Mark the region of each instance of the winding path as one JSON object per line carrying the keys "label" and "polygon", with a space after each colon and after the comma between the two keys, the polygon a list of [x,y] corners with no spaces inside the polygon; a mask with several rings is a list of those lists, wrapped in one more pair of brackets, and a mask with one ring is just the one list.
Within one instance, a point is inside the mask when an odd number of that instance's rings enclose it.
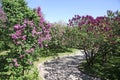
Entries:
{"label": "winding path", "polygon": [[84,74],[78,70],[77,66],[82,62],[84,58],[84,53],[83,55],[82,51],[77,51],[76,54],[62,57],[49,61],[47,61],[43,63],[39,64],[39,69],[41,77],[42,75],[43,80],[100,80],[100,79],[89,76],[85,74]]}

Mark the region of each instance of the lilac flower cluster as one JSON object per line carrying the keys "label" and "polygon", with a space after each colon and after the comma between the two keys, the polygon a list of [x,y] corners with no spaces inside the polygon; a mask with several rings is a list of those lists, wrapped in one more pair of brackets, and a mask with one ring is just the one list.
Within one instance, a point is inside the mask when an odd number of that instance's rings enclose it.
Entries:
{"label": "lilac flower cluster", "polygon": [[10,35],[13,40],[13,42],[17,45],[23,44],[22,43],[22,41],[25,41],[27,37],[27,36],[23,34],[23,30],[25,29],[25,26],[21,26],[17,24],[17,25],[14,26],[14,29],[15,33]]}
{"label": "lilac flower cluster", "polygon": [[34,48],[31,48],[31,49],[24,51],[28,54],[29,54],[34,52]]}
{"label": "lilac flower cluster", "polygon": [[46,23],[44,19],[42,14],[41,9],[39,6],[37,10],[36,8],[35,10],[37,13],[40,19],[39,22],[39,27],[37,28],[42,28],[40,29],[42,30],[37,32],[35,27],[33,31],[32,32],[34,37],[35,33],[37,35],[39,35],[39,37],[37,41],[39,45],[39,47],[43,48],[43,46],[42,42],[46,40],[50,40],[51,39],[50,34],[50,30],[51,24],[50,23]]}
{"label": "lilac flower cluster", "polygon": [[15,68],[16,67],[20,66],[19,65],[16,58],[14,59],[13,60]]}
{"label": "lilac flower cluster", "polygon": [[[85,28],[86,32],[93,32],[94,34],[101,33],[102,35],[102,33],[106,34],[107,37],[109,35],[107,34],[111,31],[112,31],[112,26],[109,24],[111,24],[109,18],[104,16],[103,18],[103,16],[95,18],[95,20],[92,16],[86,15],[88,16],[83,16],[75,15],[71,20],[70,18],[69,22],[68,26],[77,27],[81,28],[80,29],[81,31],[83,27],[84,29],[86,26],[86,30]],[[111,36],[113,34],[111,33],[110,32],[109,36]]]}

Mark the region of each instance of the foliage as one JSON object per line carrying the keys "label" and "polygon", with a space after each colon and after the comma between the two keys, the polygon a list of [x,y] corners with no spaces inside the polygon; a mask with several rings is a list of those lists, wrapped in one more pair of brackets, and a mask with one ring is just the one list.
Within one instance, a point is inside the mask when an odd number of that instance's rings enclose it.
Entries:
{"label": "foliage", "polygon": [[113,30],[113,33],[114,37],[108,41],[106,41],[103,45],[102,43],[100,49],[99,53],[103,53],[103,60],[106,61],[108,61],[106,60],[110,58],[108,57],[114,57],[112,56],[116,55],[120,56],[119,53],[120,55],[120,44],[119,46],[120,40],[120,36],[119,31],[120,33],[120,26],[119,28],[120,24],[120,21],[119,23],[120,18],[119,14],[120,15],[118,11],[116,12],[108,11],[108,16],[110,20],[111,25]]}
{"label": "foliage", "polygon": [[54,26],[54,24],[52,28],[51,26],[51,31],[50,32],[51,36],[51,40],[49,44],[51,46],[48,48],[52,49],[50,48],[54,49],[57,48],[55,49],[62,48],[64,44],[63,42],[65,41],[63,41],[64,39],[65,27],[58,25]]}
{"label": "foliage", "polygon": [[64,48],[62,49],[67,48],[79,48],[80,40],[79,41],[80,36],[79,29],[77,27],[75,28],[61,25],[57,24],[53,24],[52,28],[51,26],[51,32],[50,30],[51,34],[51,40],[49,44],[50,46],[49,47],[53,49],[59,49],[62,48],[60,49]]}
{"label": "foliage", "polygon": [[6,27],[2,28],[2,34],[4,37],[3,36],[2,41],[4,45],[4,47],[7,47],[5,48],[10,49],[10,45],[12,44],[9,34],[13,33],[13,26],[17,24],[23,24],[23,22],[26,18],[27,19],[31,21],[34,21],[36,25],[37,24],[39,23],[39,19],[38,15],[34,12],[35,11],[29,8],[28,7],[26,2],[24,1],[26,0],[0,0],[1,1],[2,9],[3,10],[5,14],[7,19],[5,23],[4,21],[4,23]]}
{"label": "foliage", "polygon": [[[119,35],[120,37],[119,32],[120,28],[119,27],[120,25],[119,20],[119,16],[118,12],[119,13],[118,11],[117,14],[110,11],[108,11],[108,17],[105,18],[105,20],[102,20],[102,24],[104,24],[101,26],[108,26],[112,29],[110,30],[108,30],[99,35],[100,37],[103,33],[105,35],[101,37],[103,39],[98,42],[100,42],[99,47],[99,48],[96,55],[94,59],[94,64],[92,66],[88,66],[88,62],[87,64],[86,62],[81,65],[80,66],[80,70],[82,70],[88,74],[89,74],[100,77],[103,80],[112,79],[113,80],[118,80],[120,79],[119,75],[120,71],[119,66],[120,68],[120,61],[119,63],[120,57],[119,59],[120,55],[120,39]],[[99,24],[101,24],[100,21]],[[99,25],[98,27],[100,27]],[[106,25],[107,24],[109,25]]]}
{"label": "foliage", "polygon": [[32,64],[33,64],[32,62],[36,59],[35,52],[38,52],[34,50],[39,49],[45,47],[46,44],[47,46],[47,40],[50,40],[50,33],[49,35],[50,24],[45,22],[42,16],[41,12],[40,7],[34,11],[37,13],[40,18],[39,21],[39,25],[33,24],[35,23],[34,21],[30,21],[26,19],[24,20],[23,24],[18,24],[14,25],[14,29],[13,33],[9,34],[10,38],[11,37],[13,45],[12,43],[10,46],[11,48],[9,53],[8,54],[6,59],[7,61],[7,65],[6,67],[4,66],[8,71],[9,73],[10,71],[10,78],[14,79],[18,78],[16,79],[25,79],[27,78],[26,74],[28,74],[30,69],[32,68]]}
{"label": "foliage", "polygon": [[65,52],[69,50],[65,47],[64,43],[64,39],[65,27],[63,25],[55,24],[50,25],[52,26],[50,30],[50,33],[51,37],[50,42],[49,40],[47,46],[46,44],[43,50],[39,50],[41,51],[40,56],[44,57],[42,56],[46,57],[49,56],[53,56],[57,55],[57,53],[61,52]]}
{"label": "foliage", "polygon": [[110,60],[105,63],[104,64],[103,66],[102,57],[101,56],[103,55],[99,54],[96,56],[96,58],[93,66],[89,66],[89,68],[86,64],[86,62],[82,63],[79,67],[80,71],[82,71],[87,74],[92,76],[101,78],[103,80],[119,80],[120,78],[119,74],[120,72],[120,66],[119,63],[120,65],[119,59],[120,61],[120,57],[118,56],[114,56],[108,59]]}
{"label": "foliage", "polygon": [[[10,52],[8,52],[6,56],[1,57],[1,60],[3,60],[2,64],[1,62],[2,68],[0,71],[2,74],[0,74],[1,75],[3,75],[3,73],[5,73],[5,77],[1,77],[4,79],[18,79],[22,80],[24,79],[28,79],[28,76],[25,74],[28,74],[30,70],[33,66],[32,67],[32,62],[37,58],[35,57],[39,54],[32,54],[35,53],[40,53],[35,49],[39,49],[45,47],[46,44],[47,46],[47,42],[46,40],[50,39],[49,31],[50,27],[50,24],[45,22],[44,17],[43,19],[42,13],[40,7],[37,9],[32,10],[28,8],[26,3],[25,0],[10,0],[12,1],[6,0],[1,0],[2,6],[1,13],[3,13],[2,9],[3,9],[5,13],[5,17],[4,19],[4,15],[2,15],[0,24],[0,32],[2,35],[0,36],[3,42],[3,44],[8,43],[5,45],[9,46]],[[7,18],[7,20],[3,20],[6,18]],[[38,72],[37,74],[36,72],[36,78],[37,76]],[[35,75],[34,73],[33,77]],[[1,46],[3,46],[2,44]],[[8,74],[8,78],[7,77]],[[39,47],[41,48],[38,48]],[[34,78],[35,80],[35,77]]]}
{"label": "foliage", "polygon": [[80,44],[82,48],[84,51],[85,55],[88,65],[93,65],[95,57],[99,49],[100,45],[101,44],[108,40],[112,38],[113,34],[112,31],[112,27],[108,24],[110,24],[109,19],[110,18],[104,17],[98,17],[95,19],[91,16],[84,16],[80,17],[79,15],[74,15],[76,16],[71,19],[73,20],[69,20],[69,26],[76,27],[80,28],[79,29],[80,35],[81,37],[80,38],[81,44]]}
{"label": "foliage", "polygon": [[13,27],[12,26],[19,23],[20,25],[22,23],[24,19],[27,19],[31,21],[32,20],[36,21],[34,20],[38,19],[38,17],[36,13],[34,13],[34,11],[29,8],[28,7],[26,2],[24,1],[26,0],[1,0],[2,7],[7,16],[8,20],[9,27]]}
{"label": "foliage", "polygon": [[1,7],[0,10],[0,51],[5,50],[7,50],[8,47],[4,45],[7,43],[5,43],[6,39],[4,36],[6,36],[5,32],[6,34],[6,29],[5,31],[6,27],[6,23],[7,19],[6,15],[2,9]]}
{"label": "foliage", "polygon": [[64,42],[66,47],[73,48],[77,48],[77,49],[82,47],[80,46],[81,42],[80,39],[81,35],[79,31],[79,28],[77,27],[68,27],[68,25],[65,29],[65,35],[64,33],[65,38]]}

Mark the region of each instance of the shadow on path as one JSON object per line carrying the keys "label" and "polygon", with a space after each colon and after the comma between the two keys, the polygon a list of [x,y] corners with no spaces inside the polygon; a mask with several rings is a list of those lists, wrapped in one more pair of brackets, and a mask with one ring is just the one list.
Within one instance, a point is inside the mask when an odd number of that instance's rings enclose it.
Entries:
{"label": "shadow on path", "polygon": [[44,65],[44,73],[45,71],[44,76],[45,80],[100,80],[100,79],[89,76],[85,74],[84,74],[78,70],[77,66],[83,61],[84,57],[84,55],[75,55],[77,56],[73,56],[58,58],[50,61],[44,62],[43,67]]}

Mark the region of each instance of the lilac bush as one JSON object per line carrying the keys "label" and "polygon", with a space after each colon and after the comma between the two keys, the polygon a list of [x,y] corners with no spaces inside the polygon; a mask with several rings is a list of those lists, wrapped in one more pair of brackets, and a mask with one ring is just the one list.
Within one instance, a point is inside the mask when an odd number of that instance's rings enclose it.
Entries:
{"label": "lilac bush", "polygon": [[31,67],[32,63],[35,58],[34,54],[35,55],[36,55],[35,53],[36,49],[44,48],[45,45],[47,45],[47,40],[50,40],[51,38],[49,32],[50,34],[50,26],[52,26],[48,23],[46,23],[41,13],[40,8],[40,7],[34,12],[38,12],[37,13],[40,19],[39,22],[38,26],[37,23],[36,25],[34,21],[30,21],[26,19],[23,22],[23,24],[18,24],[14,26],[14,33],[10,34],[10,36],[13,42],[14,46],[11,50],[10,54],[12,55],[12,58],[9,59],[11,59],[10,63],[14,64],[13,65],[11,69],[13,69],[16,73],[12,75],[18,75],[22,74],[24,77],[25,78],[26,71],[27,71],[32,68]]}
{"label": "lilac bush", "polygon": [[78,27],[79,29],[79,31],[81,35],[80,34],[81,38],[79,39],[81,42],[81,47],[84,51],[87,63],[89,64],[87,65],[93,65],[95,57],[98,52],[100,48],[100,45],[113,38],[114,37],[113,35],[113,31],[112,26],[110,22],[109,18],[104,16],[105,17],[97,17],[95,20],[92,16],[86,15],[88,16],[82,16],[82,17],[78,15],[75,15],[70,21],[69,19],[69,24],[67,25],[74,27],[72,28]]}

